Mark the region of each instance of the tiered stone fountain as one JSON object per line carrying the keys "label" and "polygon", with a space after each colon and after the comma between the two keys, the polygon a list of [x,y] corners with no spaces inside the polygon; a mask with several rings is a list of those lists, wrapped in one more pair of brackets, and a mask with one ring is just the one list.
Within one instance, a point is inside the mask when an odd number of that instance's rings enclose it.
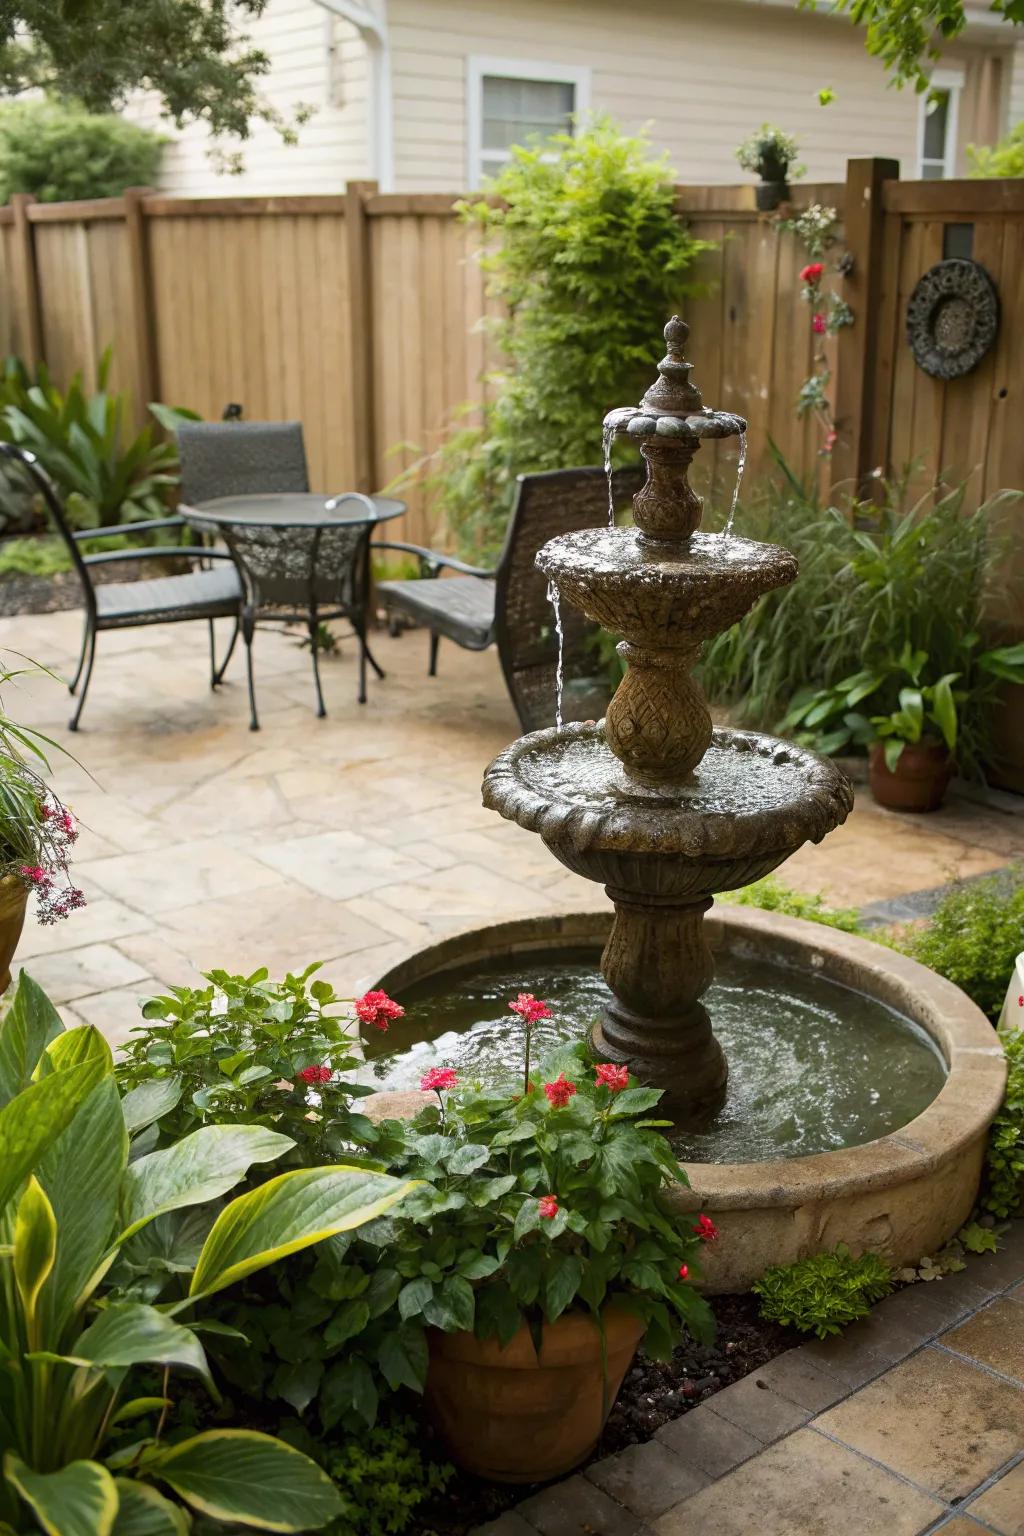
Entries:
{"label": "tiered stone fountain", "polygon": [[728,1066],[701,998],[714,974],[703,921],[714,894],[748,884],[772,871],[809,838],[817,842],[847,817],[854,797],[848,778],[830,761],[774,738],[744,731],[714,730],[702,690],[691,674],[704,643],[739,620],[760,596],[797,578],[797,561],[781,547],[698,531],[704,506],[688,482],[688,467],[704,439],[737,436],[747,429],[743,418],[705,407],[683,351],[689,327],[676,317],[664,328],[668,351],[639,408],[612,411],[604,425],[637,441],[648,468],[647,482],[634,499],[634,525],[563,535],[546,544],[536,559],[560,596],[595,622],[624,637],[618,649],[629,666],[602,723],[566,725],[521,737],[492,763],[484,777],[484,803],[539,835],[563,865],[605,885],[616,915],[600,966],[613,996],[593,1037],[602,1059],[627,1063],[638,1077],[665,1090],[664,1105],[681,1125],[699,1125],[714,1116],[725,1096]]}

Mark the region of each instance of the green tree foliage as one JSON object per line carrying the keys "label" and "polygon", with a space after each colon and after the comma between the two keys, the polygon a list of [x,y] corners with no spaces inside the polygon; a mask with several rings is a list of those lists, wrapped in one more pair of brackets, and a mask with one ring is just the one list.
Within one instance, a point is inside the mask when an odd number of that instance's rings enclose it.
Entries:
{"label": "green tree foliage", "polygon": [[970,174],[972,178],[1024,177],[1024,120],[1014,125],[1006,135],[993,146],[968,146],[967,153],[972,162]]}
{"label": "green tree foliage", "polygon": [[[969,20],[964,0],[798,0],[799,8],[847,13],[854,25],[865,28],[867,52],[881,59],[898,84],[912,83],[918,92],[927,89],[930,83],[931,63],[941,55],[943,46],[959,37]],[[1020,25],[1024,20],[1024,0],[991,0],[990,10],[1000,15],[1011,25]]]}
{"label": "green tree foliage", "polygon": [[[134,91],[142,87],[158,93],[164,114],[179,127],[190,121],[204,122],[214,134],[248,139],[254,120],[269,121],[291,140],[295,130],[260,95],[259,84],[271,66],[267,54],[252,45],[244,27],[263,13],[268,0],[117,0],[0,0],[0,92],[13,96],[33,87],[82,104],[89,112],[102,113],[120,108]],[[295,122],[309,113],[298,111]]]}
{"label": "green tree foliage", "polygon": [[702,244],[689,235],[674,212],[673,178],[664,157],[654,157],[645,136],[625,136],[607,117],[598,117],[577,135],[562,134],[544,143],[512,148],[512,158],[481,198],[459,205],[463,218],[479,227],[487,248],[482,261],[492,296],[502,302],[504,318],[496,322],[496,337],[505,365],[489,379],[491,399],[481,425],[460,425],[425,466],[427,487],[437,494],[452,533],[468,554],[492,553],[502,537],[516,474],[591,464],[600,461],[600,421],[609,408],[636,400],[650,381],[662,327],[691,287],[685,276]]}
{"label": "green tree foliage", "polygon": [[143,185],[155,180],[163,144],[162,138],[116,115],[95,115],[82,108],[54,101],[40,100],[6,104],[0,110],[0,203],[8,202],[13,192],[31,193],[43,203],[119,196],[127,187]]}

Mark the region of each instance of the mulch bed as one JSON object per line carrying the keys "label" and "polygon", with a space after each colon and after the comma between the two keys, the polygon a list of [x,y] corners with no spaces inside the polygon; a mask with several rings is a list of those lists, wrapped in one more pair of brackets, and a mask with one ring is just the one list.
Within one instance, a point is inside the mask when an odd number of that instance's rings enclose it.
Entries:
{"label": "mulch bed", "polygon": [[[751,1295],[710,1297],[718,1328],[716,1340],[709,1347],[689,1341],[676,1350],[670,1363],[637,1359],[626,1378],[593,1461],[650,1439],[662,1425],[681,1416],[725,1387],[758,1369],[794,1344],[794,1334],[758,1317],[758,1298]],[[536,1489],[528,1485],[497,1485],[460,1473],[450,1483],[444,1496],[420,1507],[409,1530],[409,1536],[462,1536],[528,1497]],[[444,1451],[425,1428],[422,1449],[444,1461]]]}
{"label": "mulch bed", "polygon": [[[84,608],[82,585],[76,573],[71,570],[46,576],[8,572],[0,576],[0,616],[55,612]],[[141,557],[137,560],[114,562],[107,566],[92,567],[92,578],[95,583],[135,581],[151,577],[178,574],[189,568],[186,562],[177,563],[163,559],[156,561]]]}

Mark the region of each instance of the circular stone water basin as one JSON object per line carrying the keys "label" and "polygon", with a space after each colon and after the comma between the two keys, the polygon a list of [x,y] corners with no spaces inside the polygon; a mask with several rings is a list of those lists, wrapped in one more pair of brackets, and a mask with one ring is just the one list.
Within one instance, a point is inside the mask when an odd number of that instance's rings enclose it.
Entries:
{"label": "circular stone water basin", "polygon": [[[946,1069],[935,1043],[921,1027],[881,1001],[816,974],[734,953],[718,959],[715,980],[703,999],[729,1062],[729,1086],[725,1105],[706,1134],[674,1133],[671,1143],[680,1159],[692,1163],[745,1163],[810,1155],[868,1143],[909,1123],[933,1101],[945,1082]],[[558,952],[499,956],[418,982],[402,991],[407,1018],[392,1026],[386,1038],[364,1041],[369,1062],[363,1078],[384,1090],[413,1089],[431,1065],[453,1066],[464,1078],[502,1089],[514,1088],[522,1070],[523,1032],[507,1003],[523,990],[547,1000],[554,1016],[534,1029],[533,1058],[538,1064],[555,1049],[585,1038],[610,995],[598,969],[600,950],[582,947]]]}

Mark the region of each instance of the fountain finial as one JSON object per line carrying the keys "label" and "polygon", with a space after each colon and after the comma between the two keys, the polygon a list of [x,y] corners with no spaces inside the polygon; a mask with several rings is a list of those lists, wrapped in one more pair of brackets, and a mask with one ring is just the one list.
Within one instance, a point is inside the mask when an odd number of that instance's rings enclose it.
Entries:
{"label": "fountain finial", "polygon": [[640,408],[648,415],[672,415],[685,416],[701,413],[704,408],[700,390],[689,379],[694,365],[685,358],[684,349],[689,333],[689,326],[677,315],[673,315],[664,328],[664,335],[667,348],[666,355],[658,365],[659,379],[645,392]]}

